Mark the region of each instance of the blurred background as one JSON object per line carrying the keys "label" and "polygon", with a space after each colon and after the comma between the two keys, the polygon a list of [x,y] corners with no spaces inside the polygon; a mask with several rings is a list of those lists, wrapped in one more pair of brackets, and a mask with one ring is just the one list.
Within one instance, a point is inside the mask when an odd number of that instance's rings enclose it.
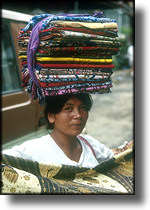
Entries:
{"label": "blurred background", "polygon": [[[84,132],[94,137],[109,147],[115,147],[121,145],[125,140],[130,142],[134,137],[134,67],[134,1],[98,1],[94,0],[92,1],[41,1],[30,2],[22,1],[3,1],[2,5],[2,9],[22,13],[29,14],[28,19],[32,15],[47,13],[57,14],[66,13],[73,13],[80,14],[85,13],[92,14],[96,11],[102,11],[105,16],[117,20],[119,31],[119,36],[121,44],[121,49],[119,54],[113,57],[113,62],[115,65],[114,72],[112,77],[113,81],[112,94],[92,95],[93,101],[93,106],[90,112],[88,121]],[[45,127],[45,123],[42,112],[44,110],[34,102],[31,103],[28,99],[28,96],[21,87],[20,76],[21,71],[19,61],[17,57],[18,49],[15,37],[23,25],[21,24],[26,24],[27,20],[21,23],[17,20],[2,14],[2,25],[3,29],[2,34],[2,125],[2,137],[4,149],[22,142],[39,136],[47,133]],[[24,112],[23,109],[26,105],[26,109]],[[22,116],[18,113],[25,113]],[[34,112],[34,117],[30,114]],[[9,31],[10,36],[7,35]],[[11,87],[8,86],[12,83]]]}

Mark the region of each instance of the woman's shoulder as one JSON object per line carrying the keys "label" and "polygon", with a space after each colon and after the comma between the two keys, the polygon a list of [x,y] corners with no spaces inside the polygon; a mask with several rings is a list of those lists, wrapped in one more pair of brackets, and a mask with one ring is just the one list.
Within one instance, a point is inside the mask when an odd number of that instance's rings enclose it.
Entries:
{"label": "woman's shoulder", "polygon": [[31,146],[32,147],[33,145],[34,148],[41,147],[43,147],[46,143],[47,145],[47,141],[48,141],[50,137],[49,136],[51,135],[48,134],[34,139],[32,139],[27,141],[22,144],[23,147],[27,147]]}
{"label": "woman's shoulder", "polygon": [[49,137],[50,136],[47,135],[37,138],[29,140],[26,141],[19,145],[17,145],[11,148],[12,149],[7,149],[3,151],[3,154],[15,156],[23,158],[32,159],[32,156],[38,152],[36,151],[40,152],[40,151],[42,152],[46,147],[47,149],[47,143],[46,143]]}
{"label": "woman's shoulder", "polygon": [[[89,135],[86,134],[81,134],[78,136],[81,137],[80,139],[82,140],[82,139],[85,139],[88,143],[91,144],[91,146],[104,145],[96,139],[95,138]],[[83,138],[81,139],[81,138]]]}
{"label": "woman's shoulder", "polygon": [[42,145],[44,145],[48,138],[48,135],[46,135],[33,139],[28,140],[20,144],[16,145],[10,149],[4,151],[18,150],[19,151],[32,150],[38,147],[42,147]]}
{"label": "woman's shoulder", "polygon": [[112,156],[113,154],[113,152],[106,146],[98,140],[91,136],[86,134],[87,135],[81,134],[80,136],[85,139],[92,148],[96,154],[97,155],[99,155],[101,152],[101,154],[105,154],[106,157],[108,155]]}
{"label": "woman's shoulder", "polygon": [[103,160],[104,160],[108,159],[114,156],[114,153],[106,146],[102,143],[100,142],[96,139],[89,135],[81,135],[81,137],[85,139],[92,148],[93,151],[94,149],[94,153],[96,157],[96,158],[100,164]]}

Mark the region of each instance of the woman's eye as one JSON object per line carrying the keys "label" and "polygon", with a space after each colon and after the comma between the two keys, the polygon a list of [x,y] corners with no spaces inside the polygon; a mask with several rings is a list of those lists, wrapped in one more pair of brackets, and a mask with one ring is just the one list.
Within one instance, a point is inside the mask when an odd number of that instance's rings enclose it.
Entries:
{"label": "woman's eye", "polygon": [[86,106],[81,106],[80,109],[82,110],[86,110]]}
{"label": "woman's eye", "polygon": [[73,109],[70,107],[66,107],[65,110],[67,111],[71,111]]}

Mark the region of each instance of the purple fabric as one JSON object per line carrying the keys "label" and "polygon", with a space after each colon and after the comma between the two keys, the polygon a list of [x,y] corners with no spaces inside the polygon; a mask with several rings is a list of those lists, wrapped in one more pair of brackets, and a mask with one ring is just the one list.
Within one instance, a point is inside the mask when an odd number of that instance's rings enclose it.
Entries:
{"label": "purple fabric", "polygon": [[104,17],[103,12],[96,11],[93,16],[99,18]]}
{"label": "purple fabric", "polygon": [[[41,21],[36,24],[32,30],[31,34],[30,35],[27,51],[27,58],[28,70],[31,77],[34,82],[37,86],[37,87],[41,88],[40,87],[38,83],[34,72],[35,66],[35,53],[39,46],[39,34],[41,30],[42,26],[42,24],[43,18]],[[49,16],[45,18],[44,19],[44,20],[48,18],[49,18]]]}

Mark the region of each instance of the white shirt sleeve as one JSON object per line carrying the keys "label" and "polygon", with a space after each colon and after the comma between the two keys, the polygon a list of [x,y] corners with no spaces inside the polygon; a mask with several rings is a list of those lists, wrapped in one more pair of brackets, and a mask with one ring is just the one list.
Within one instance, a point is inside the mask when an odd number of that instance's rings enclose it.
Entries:
{"label": "white shirt sleeve", "polygon": [[13,148],[5,150],[2,152],[4,154],[17,157],[21,158],[28,159],[32,160],[32,157],[28,154],[27,156],[25,149],[26,151],[26,144],[20,144],[22,145],[14,146]]}
{"label": "white shirt sleeve", "polygon": [[107,147],[102,143],[99,142],[99,141],[92,137],[88,135],[82,135],[89,143],[92,147],[94,150],[98,163],[101,163],[103,161],[113,157],[114,155],[114,153]]}
{"label": "white shirt sleeve", "polygon": [[25,159],[33,160],[36,158],[34,158],[38,153],[40,156],[39,152],[40,154],[40,149],[42,146],[43,145],[42,142],[43,139],[42,138],[39,138],[35,139],[29,140],[19,145],[17,145],[13,147],[10,149],[4,150],[2,153],[4,154],[13,156]]}

